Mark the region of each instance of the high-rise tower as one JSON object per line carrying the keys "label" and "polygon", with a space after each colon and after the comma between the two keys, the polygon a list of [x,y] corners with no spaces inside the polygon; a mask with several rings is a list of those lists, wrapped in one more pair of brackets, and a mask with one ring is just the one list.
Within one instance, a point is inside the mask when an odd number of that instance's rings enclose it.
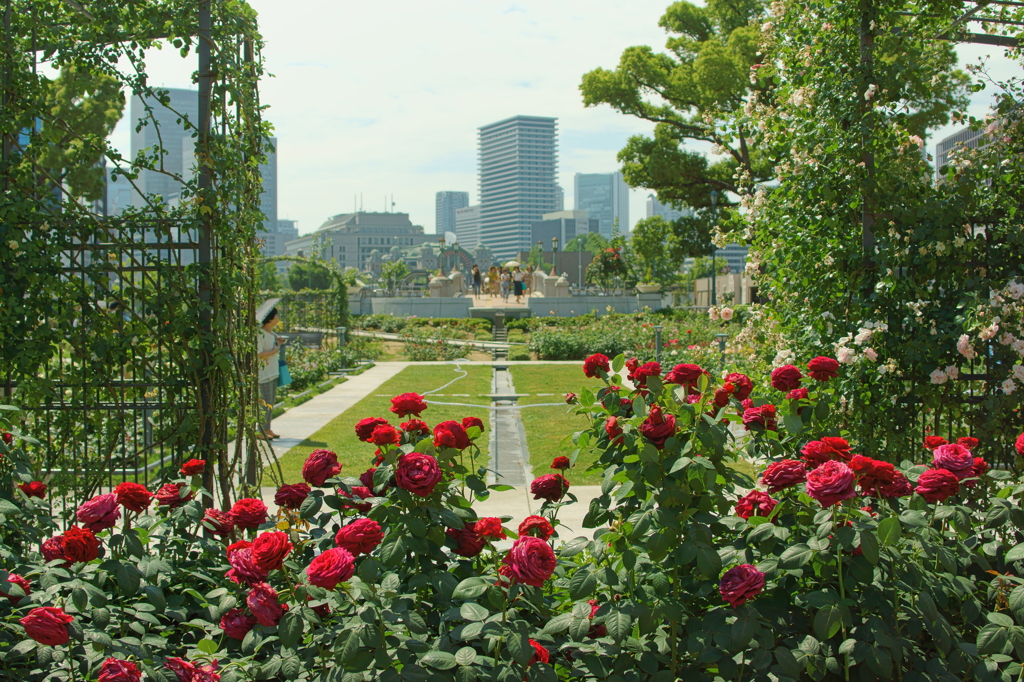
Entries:
{"label": "high-rise tower", "polygon": [[574,183],[574,206],[576,210],[585,210],[593,218],[598,219],[602,236],[609,239],[612,235],[613,227],[617,225],[619,233],[625,235],[630,232],[629,211],[629,190],[620,172],[599,174],[588,174],[576,173]]}

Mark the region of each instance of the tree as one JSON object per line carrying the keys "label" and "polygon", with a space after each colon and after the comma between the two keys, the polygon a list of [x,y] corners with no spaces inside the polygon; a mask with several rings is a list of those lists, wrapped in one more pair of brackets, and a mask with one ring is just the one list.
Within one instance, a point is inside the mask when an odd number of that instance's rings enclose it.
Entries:
{"label": "tree", "polygon": [[404,260],[398,260],[385,263],[381,266],[381,278],[384,283],[387,290],[394,295],[399,284],[410,274],[410,270]]}
{"label": "tree", "polygon": [[39,158],[40,169],[46,174],[42,182],[50,187],[62,186],[73,197],[93,202],[103,198],[106,186],[104,156],[105,141],[123,115],[125,100],[119,81],[111,76],[72,64],[64,66],[56,80],[52,81],[46,95],[45,106],[49,116],[37,135],[44,148]]}
{"label": "tree", "polygon": [[630,244],[634,269],[634,273],[641,282],[650,282],[666,285],[671,283],[677,278],[682,261],[679,249],[675,246],[676,239],[671,225],[661,215],[639,220],[635,225],[630,240]]}
{"label": "tree", "polygon": [[620,247],[610,246],[609,248],[603,249],[594,255],[593,259],[586,269],[586,277],[588,281],[597,283],[605,289],[610,290],[619,282],[624,281],[630,274],[626,261],[623,256]]}
{"label": "tree", "polygon": [[565,252],[575,252],[579,250],[586,251],[595,254],[608,247],[608,240],[599,233],[590,232],[577,236],[570,240],[564,249]]}
{"label": "tree", "polygon": [[323,290],[332,288],[331,271],[327,266],[315,261],[305,260],[294,260],[288,272],[288,281],[290,288],[297,291],[303,289],[314,289]]}
{"label": "tree", "polygon": [[261,278],[261,289],[271,291],[282,289],[282,284],[277,269],[276,262],[272,260],[265,260],[262,265]]}

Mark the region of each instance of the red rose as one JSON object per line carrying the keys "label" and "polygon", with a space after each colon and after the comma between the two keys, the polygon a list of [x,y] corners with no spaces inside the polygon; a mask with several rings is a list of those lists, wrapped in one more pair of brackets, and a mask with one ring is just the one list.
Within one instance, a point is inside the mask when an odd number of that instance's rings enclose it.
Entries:
{"label": "red rose", "polygon": [[268,531],[260,534],[254,539],[250,550],[254,564],[261,570],[265,572],[281,569],[285,559],[293,547],[286,532]]}
{"label": "red rose", "polygon": [[768,488],[768,493],[774,493],[794,486],[806,480],[807,472],[804,464],[801,460],[786,459],[770,464],[761,475],[761,480]]}
{"label": "red rose", "polygon": [[82,504],[77,510],[76,515],[78,522],[95,533],[113,527],[121,516],[115,493],[108,493],[99,495]]}
{"label": "red rose", "polygon": [[372,503],[366,502],[355,502],[356,499],[364,500],[373,496],[373,494],[369,489],[362,486],[353,486],[351,494],[343,489],[338,488],[337,492],[338,496],[342,498],[341,503],[342,508],[355,509],[361,513],[366,513],[373,507]]}
{"label": "red rose", "polygon": [[880,490],[885,489],[894,484],[898,473],[892,464],[860,455],[854,455],[848,464],[856,475],[862,493],[870,495],[881,495]]}
{"label": "red rose", "polygon": [[214,659],[210,664],[204,665],[197,665],[180,658],[166,658],[165,667],[175,673],[179,682],[219,682],[220,677],[216,672],[219,663]]}
{"label": "red rose", "polygon": [[503,564],[508,568],[509,576],[521,583],[537,587],[542,587],[545,581],[551,577],[556,567],[557,563],[553,550],[544,540],[531,536],[519,537],[503,559]]}
{"label": "red rose", "polygon": [[133,482],[127,481],[119,484],[114,490],[117,502],[126,509],[133,512],[140,513],[146,510],[151,503],[153,496],[143,485]]}
{"label": "red rose", "polygon": [[543,499],[550,502],[556,502],[560,500],[568,490],[570,486],[568,480],[561,474],[545,474],[533,480],[530,487],[530,491],[534,496],[534,500]]}
{"label": "red rose", "polygon": [[735,386],[734,396],[737,400],[742,401],[748,399],[753,389],[753,382],[747,375],[740,373],[731,373],[725,376],[725,381]]}
{"label": "red rose", "polygon": [[[188,486],[178,483],[169,483],[162,486],[157,492],[155,496],[159,506],[167,506],[171,508],[176,508],[193,497],[193,491]],[[181,495],[182,491],[187,491],[187,495],[183,498]]]}
{"label": "red rose", "polygon": [[413,419],[399,424],[402,430],[414,436],[422,437],[430,434],[430,428],[426,423],[420,420]]}
{"label": "red rose", "polygon": [[256,618],[245,613],[242,609],[234,608],[226,612],[222,617],[220,621],[220,627],[228,637],[238,640],[243,640],[248,633],[258,622]]}
{"label": "red rose", "polygon": [[641,366],[639,361],[635,356],[630,358],[626,359],[624,364],[628,373],[626,377],[632,381],[635,371]]}
{"label": "red rose", "polygon": [[959,492],[959,478],[954,474],[944,469],[930,469],[922,473],[919,477],[915,491],[927,501],[931,503],[941,502]]}
{"label": "red rose", "polygon": [[610,439],[610,445],[621,445],[624,441],[622,428],[618,426],[617,417],[612,416],[607,418],[605,424],[605,430]]}
{"label": "red rose", "polygon": [[265,504],[261,500],[253,498],[244,498],[237,501],[231,508],[231,513],[234,518],[236,526],[242,529],[253,529],[266,522],[267,518],[267,509]]}
{"label": "red rose", "polygon": [[772,371],[771,376],[771,385],[777,390],[784,392],[788,392],[796,389],[800,387],[802,375],[799,369],[792,365],[785,365]]}
{"label": "red rose", "polygon": [[640,425],[639,432],[646,438],[658,449],[662,449],[666,440],[674,435],[676,430],[676,420],[673,414],[664,414],[662,408],[654,404],[650,409],[648,416]]}
{"label": "red rose", "polygon": [[742,420],[746,430],[750,430],[751,426],[757,425],[766,430],[777,431],[776,406],[769,404],[756,407],[750,407],[745,409],[742,415]]}
{"label": "red rose", "polygon": [[471,442],[462,425],[454,421],[445,421],[434,427],[434,444],[437,449],[450,448],[462,450],[469,446]]}
{"label": "red rose", "polygon": [[836,378],[839,367],[839,363],[835,359],[823,356],[819,356],[809,361],[807,366],[809,374],[813,379],[821,382],[825,382],[833,378]]}
{"label": "red rose", "polygon": [[467,416],[462,419],[461,425],[467,432],[469,428],[474,427],[479,428],[482,434],[484,430],[484,425],[481,419],[477,417],[471,416]]}
{"label": "red rose", "polygon": [[368,554],[382,542],[384,535],[378,522],[367,518],[362,518],[354,521],[340,528],[336,534],[335,541],[337,546],[347,550],[353,557],[362,554]]}
{"label": "red rose", "polygon": [[797,388],[787,393],[786,398],[792,400],[805,400],[809,399],[809,392],[807,388]]}
{"label": "red rose", "polygon": [[879,486],[876,490],[877,494],[883,497],[890,498],[904,497],[913,494],[913,487],[909,480],[900,472],[896,472],[892,482]]}
{"label": "red rose", "polygon": [[629,378],[633,381],[636,387],[646,387],[647,379],[653,377],[660,377],[661,373],[661,365],[657,362],[649,362],[642,365],[635,370]]}
{"label": "red rose", "polygon": [[554,458],[550,467],[551,469],[562,470],[566,470],[571,467],[571,463],[568,457],[563,456],[559,456]]}
{"label": "red rose", "polygon": [[847,461],[851,456],[850,446],[846,440],[838,437],[825,437],[820,440],[807,442],[801,450],[804,460],[809,469],[813,469],[827,461],[834,460]]}
{"label": "red rose", "polygon": [[733,608],[737,608],[758,595],[763,590],[765,583],[765,574],[756,569],[752,564],[741,564],[725,572],[721,578],[719,590],[723,600],[730,604]]}
{"label": "red rose", "polygon": [[822,507],[829,507],[837,504],[843,500],[855,497],[856,493],[854,488],[856,478],[854,473],[847,464],[837,461],[829,461],[807,474],[806,486],[807,494],[819,502]]}
{"label": "red rose", "polygon": [[700,376],[705,375],[710,376],[708,372],[696,364],[678,364],[665,377],[666,383],[672,383],[690,387],[696,387]]}
{"label": "red rose", "polygon": [[727,382],[724,386],[715,390],[713,400],[716,407],[721,408],[727,407],[736,387],[732,384]]}
{"label": "red rose", "polygon": [[424,400],[423,396],[416,393],[409,392],[398,395],[392,398],[390,411],[395,414],[400,418],[410,415],[420,416],[428,407]]}
{"label": "red rose", "polygon": [[548,663],[550,659],[550,654],[546,648],[531,638],[529,642],[534,651],[533,655],[527,663],[527,667],[532,666],[535,662]]}
{"label": "red rose", "polygon": [[980,457],[974,457],[974,464],[972,470],[972,477],[980,477],[989,471],[990,467],[984,459]]}
{"label": "red rose", "polygon": [[766,493],[754,490],[749,493],[738,500],[735,509],[736,515],[744,519],[748,519],[753,516],[769,516],[778,503]]}
{"label": "red rose", "polygon": [[212,508],[206,509],[202,521],[202,525],[214,533],[220,535],[226,535],[231,533],[235,528],[234,519],[231,513]]}
{"label": "red rose", "polygon": [[564,398],[566,403],[570,405],[578,403],[578,398],[576,394],[571,392],[565,394]]}
{"label": "red rose", "polygon": [[969,449],[955,443],[938,446],[933,452],[933,467],[937,469],[944,469],[952,473],[960,480],[970,477],[974,464],[974,459]]}
{"label": "red rose", "polygon": [[19,586],[25,595],[13,595],[4,590],[3,583],[0,583],[0,595],[6,597],[11,604],[16,607],[23,598],[31,593],[31,586],[30,582],[18,574],[12,573],[7,573],[6,583]]}
{"label": "red rose", "polygon": [[41,552],[46,563],[57,560],[66,561],[64,546],[64,539],[63,535],[59,535],[50,538],[44,541],[41,546]]}
{"label": "red rose", "polygon": [[192,476],[202,474],[206,464],[205,460],[191,459],[183,464],[180,471],[183,476]]}
{"label": "red rose", "polygon": [[1024,457],[1024,433],[1021,433],[1017,438],[1015,442],[1015,448],[1018,455]]}
{"label": "red rose", "polygon": [[547,541],[554,533],[554,530],[550,522],[543,516],[532,515],[525,518],[518,528],[518,536],[535,536]]}
{"label": "red rose", "polygon": [[25,629],[27,636],[40,643],[49,646],[58,646],[66,643],[70,640],[67,625],[75,619],[60,608],[54,607],[39,607],[33,609],[19,621]]}
{"label": "red rose", "polygon": [[99,541],[95,536],[94,532],[87,528],[80,528],[76,526],[72,526],[64,532],[62,538],[63,558],[71,563],[88,562],[97,558],[99,554]]}
{"label": "red rose", "polygon": [[502,527],[501,520],[495,517],[487,517],[476,520],[473,528],[476,533],[483,537],[497,540],[501,540],[505,538],[505,533]]}
{"label": "red rose", "polygon": [[5,430],[0,430],[0,437],[5,445],[10,445],[13,441],[13,434]]}
{"label": "red rose", "polygon": [[19,484],[18,487],[27,497],[36,497],[41,499],[45,498],[47,487],[44,483],[37,481],[33,481],[28,483]]}
{"label": "red rose", "polygon": [[619,408],[623,411],[625,416],[631,416],[632,412],[632,401],[628,397],[620,398]]}
{"label": "red rose", "polygon": [[[588,633],[588,637],[593,638],[599,638],[607,636],[607,627],[603,624],[591,625]],[[596,599],[589,599],[587,603],[591,606],[591,612],[589,618],[592,622],[600,606]]]}
{"label": "red rose", "polygon": [[387,419],[382,418],[365,418],[358,422],[355,428],[355,432],[360,441],[369,442],[374,429],[380,425],[388,425]]}
{"label": "red rose", "polygon": [[432,456],[421,453],[414,452],[399,456],[395,477],[395,482],[397,486],[421,497],[428,497],[442,478],[442,473],[436,459]]}
{"label": "red rose", "polygon": [[482,550],[486,543],[485,539],[480,536],[474,529],[474,524],[468,524],[462,529],[454,529],[450,528],[446,529],[446,535],[454,540],[457,548],[453,550],[455,554],[465,557],[470,558],[477,556]]}
{"label": "red rose", "polygon": [[269,584],[262,582],[252,586],[246,599],[246,603],[259,624],[268,627],[277,625],[287,609],[278,604],[278,594]]}
{"label": "red rose", "polygon": [[934,450],[938,447],[949,443],[946,439],[939,436],[926,436],[924,439],[923,448],[930,450]]}
{"label": "red rose", "polygon": [[374,428],[370,436],[369,442],[379,447],[387,445],[396,445],[400,443],[400,435],[399,431],[389,424],[381,424]]}
{"label": "red rose", "polygon": [[307,574],[310,584],[333,590],[338,583],[346,581],[352,577],[355,569],[353,556],[349,551],[343,548],[334,548],[325,551],[313,559],[307,569]]}
{"label": "red rose", "polygon": [[302,475],[305,482],[312,487],[324,487],[325,481],[336,476],[342,468],[338,461],[337,456],[334,452],[323,449],[315,449],[307,458],[303,466]]}
{"label": "red rose", "polygon": [[261,569],[257,564],[253,555],[251,542],[239,542],[232,545],[227,548],[228,561],[231,567],[225,574],[232,581],[240,584],[253,585],[265,581],[268,572]]}
{"label": "red rose", "polygon": [[373,489],[373,478],[376,471],[376,467],[372,467],[360,474],[359,478],[360,482],[362,482],[365,487],[371,490]]}
{"label": "red rose", "polygon": [[584,363],[583,368],[584,374],[589,378],[595,378],[599,377],[598,370],[603,371],[605,373],[610,373],[610,366],[608,357],[602,354],[594,354],[587,358]]}
{"label": "red rose", "polygon": [[963,437],[959,437],[955,443],[969,450],[973,450],[979,443],[979,439],[972,437],[967,436]]}
{"label": "red rose", "polygon": [[294,484],[281,486],[275,494],[274,503],[281,507],[297,510],[309,495],[311,491],[310,486],[304,483]]}
{"label": "red rose", "polygon": [[98,676],[98,682],[140,682],[141,678],[141,672],[135,663],[110,657],[106,659],[100,668]]}

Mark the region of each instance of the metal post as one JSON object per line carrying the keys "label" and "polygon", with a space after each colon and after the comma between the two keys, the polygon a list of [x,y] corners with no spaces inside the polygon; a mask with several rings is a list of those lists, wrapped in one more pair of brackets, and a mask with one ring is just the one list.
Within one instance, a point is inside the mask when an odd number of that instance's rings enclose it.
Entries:
{"label": "metal post", "polygon": [[[200,305],[199,318],[200,343],[199,356],[200,365],[199,386],[201,413],[199,423],[201,438],[200,443],[204,457],[211,456],[214,439],[213,428],[215,421],[211,416],[214,365],[212,355],[213,336],[211,311],[212,289],[211,283],[212,241],[212,210],[199,211],[200,230],[198,252],[199,275],[198,289]],[[199,104],[197,154],[199,165],[198,187],[200,206],[209,209],[214,209],[210,194],[212,185],[209,144],[210,140],[211,98],[213,81],[211,69],[211,49],[212,33],[211,0],[198,0],[198,66]],[[202,480],[207,492],[204,505],[211,508],[214,477],[214,466],[206,466]]]}
{"label": "metal post", "polygon": [[[711,295],[710,306],[717,305],[717,294],[716,290],[717,272],[716,264],[717,254],[717,248],[712,240],[711,259]],[[710,194],[713,215],[712,216],[712,230],[717,222],[717,206],[718,192],[713,189]]]}
{"label": "metal post", "polygon": [[654,326],[655,334],[655,361],[659,363],[661,362],[661,354],[662,346],[661,337],[663,326],[659,324]]}
{"label": "metal post", "polygon": [[346,334],[347,328],[342,326],[336,328],[338,339],[338,349],[340,350],[344,348],[346,338]]}
{"label": "metal post", "polygon": [[715,335],[719,345],[721,362],[720,371],[724,373],[725,367],[725,358],[726,342],[729,334],[723,333],[719,333]]}

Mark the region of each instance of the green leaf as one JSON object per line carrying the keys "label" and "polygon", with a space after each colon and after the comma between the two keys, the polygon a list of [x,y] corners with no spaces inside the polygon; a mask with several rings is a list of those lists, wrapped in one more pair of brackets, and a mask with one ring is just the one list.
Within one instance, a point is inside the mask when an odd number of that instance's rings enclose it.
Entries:
{"label": "green leaf", "polygon": [[570,598],[574,600],[580,600],[589,597],[597,586],[597,579],[595,574],[588,569],[579,569],[572,577],[569,582],[569,590]]}
{"label": "green leaf", "polygon": [[137,568],[131,564],[122,563],[118,565],[116,572],[116,580],[120,589],[125,596],[133,596],[138,592],[141,581],[141,574]]}
{"label": "green leaf", "polygon": [[403,536],[396,534],[386,539],[380,547],[380,557],[384,564],[388,566],[395,566],[404,561],[406,554],[406,548]]}
{"label": "green leaf", "polygon": [[978,650],[981,655],[988,655],[1001,653],[1006,643],[1008,635],[1008,631],[1003,627],[993,624],[989,624],[980,630],[977,636],[976,643]]}
{"label": "green leaf", "polygon": [[749,543],[758,543],[773,537],[775,526],[772,522],[763,522],[752,529],[748,534],[747,539]]}
{"label": "green leaf", "polygon": [[860,533],[860,546],[864,556],[868,561],[874,565],[878,564],[880,559],[879,554],[879,547],[878,542],[874,534],[868,530],[862,530]]}
{"label": "green leaf", "polygon": [[505,642],[508,652],[517,663],[525,666],[533,655],[534,651],[528,640],[528,635],[522,631],[511,631],[506,634]]}
{"label": "green leaf", "polygon": [[617,609],[613,609],[605,618],[606,627],[610,636],[617,642],[622,642],[630,633],[632,626],[630,618],[628,615]]}
{"label": "green leaf", "polygon": [[902,534],[902,529],[899,519],[894,517],[889,517],[881,521],[878,525],[877,533],[878,539],[883,546],[889,546],[896,543],[900,538]]}
{"label": "green leaf", "polygon": [[704,578],[709,579],[717,577],[721,571],[722,567],[722,562],[718,552],[711,548],[704,546],[700,546],[697,550],[697,562],[698,568]]}
{"label": "green leaf", "polygon": [[197,643],[197,648],[205,654],[212,655],[216,653],[219,648],[217,642],[208,638],[204,638]]}
{"label": "green leaf", "polygon": [[37,643],[31,639],[25,639],[20,641],[11,649],[11,653],[18,655],[25,655],[36,649]]}
{"label": "green leaf", "polygon": [[455,660],[457,664],[464,666],[472,665],[476,659],[477,655],[476,651],[471,647],[466,646],[459,649],[455,654]]}
{"label": "green leaf", "polygon": [[17,506],[8,500],[0,498],[0,514],[7,516],[16,515],[20,514],[22,510]]}
{"label": "green leaf", "polygon": [[731,633],[732,645],[733,649],[738,650],[744,649],[754,636],[759,627],[755,619],[744,614],[739,616],[732,627]]}
{"label": "green leaf", "polygon": [[421,658],[420,662],[424,665],[443,670],[449,670],[457,665],[456,657],[452,653],[441,651],[430,651]]}
{"label": "green leaf", "polygon": [[1013,627],[1014,623],[1013,619],[1003,613],[991,612],[986,615],[986,619],[991,623],[998,626],[1007,627]]}
{"label": "green leaf", "polygon": [[79,612],[84,612],[88,605],[88,596],[84,589],[80,587],[76,587],[72,592],[72,601]]}
{"label": "green leaf", "polygon": [[1008,551],[1005,556],[1005,562],[1012,562],[1024,560],[1024,543],[1020,543]]}
{"label": "green leaf", "polygon": [[842,624],[842,618],[839,606],[835,605],[831,605],[821,608],[815,616],[813,625],[815,634],[819,640],[824,641],[833,638],[840,629]]}
{"label": "green leaf", "polygon": [[463,619],[470,621],[483,621],[491,614],[486,608],[475,603],[467,602],[460,607],[460,614]]}
{"label": "green leaf", "polygon": [[557,634],[567,629],[573,618],[573,614],[569,613],[563,613],[553,618],[546,623],[543,629],[543,633],[548,634]]}
{"label": "green leaf", "polygon": [[470,667],[460,667],[456,672],[456,678],[457,682],[476,682],[477,678],[477,675],[474,669]]}
{"label": "green leaf", "polygon": [[486,579],[479,577],[471,577],[463,580],[457,585],[452,595],[452,599],[474,599],[485,593],[491,584]]}
{"label": "green leaf", "polygon": [[797,415],[785,415],[782,419],[783,425],[787,432],[793,435],[798,435],[803,429],[803,420]]}
{"label": "green leaf", "polygon": [[352,659],[359,650],[360,646],[360,641],[359,632],[352,630],[345,630],[339,636],[335,643],[334,652],[336,660],[344,663]]}
{"label": "green leaf", "polygon": [[779,558],[779,564],[780,568],[792,570],[801,567],[810,561],[813,554],[812,550],[805,544],[799,544],[788,547]]}
{"label": "green leaf", "polygon": [[576,555],[583,551],[589,542],[588,538],[582,537],[577,537],[565,543],[560,547],[558,552],[561,557],[568,558]]}
{"label": "green leaf", "polygon": [[292,609],[284,614],[278,626],[278,635],[281,641],[281,645],[286,648],[295,648],[301,638],[303,630],[303,622],[301,611],[297,609]]}
{"label": "green leaf", "polygon": [[302,503],[299,510],[299,515],[300,519],[309,519],[320,511],[323,501],[323,497],[320,495],[309,495]]}

